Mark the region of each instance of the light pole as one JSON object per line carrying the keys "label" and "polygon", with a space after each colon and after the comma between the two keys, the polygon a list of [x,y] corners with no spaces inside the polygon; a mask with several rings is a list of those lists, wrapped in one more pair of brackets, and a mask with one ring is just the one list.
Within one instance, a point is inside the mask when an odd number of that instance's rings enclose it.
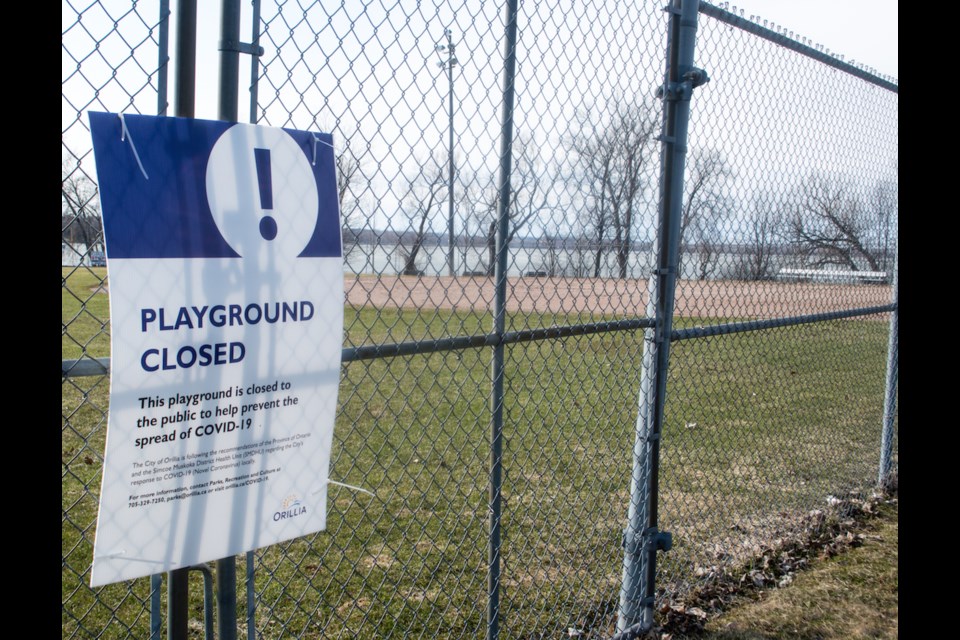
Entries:
{"label": "light pole", "polygon": [[452,40],[452,32],[448,27],[445,31],[447,44],[436,44],[436,50],[441,53],[446,53],[447,57],[438,63],[438,67],[444,68],[448,71],[449,91],[449,154],[448,158],[449,176],[448,247],[448,270],[450,276],[455,276],[454,237],[454,142],[453,69],[458,63],[455,53],[455,46]]}

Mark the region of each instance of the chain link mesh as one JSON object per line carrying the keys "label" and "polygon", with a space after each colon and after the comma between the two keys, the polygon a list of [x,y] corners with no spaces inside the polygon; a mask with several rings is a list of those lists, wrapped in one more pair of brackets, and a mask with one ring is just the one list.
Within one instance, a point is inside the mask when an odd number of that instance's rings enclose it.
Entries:
{"label": "chain link mesh", "polygon": [[[347,345],[399,342],[488,333],[492,330],[494,223],[498,198],[503,22],[499,6],[469,2],[410,12],[403,3],[373,8],[284,5],[264,10],[261,41],[268,50],[259,89],[259,122],[279,126],[332,128],[339,145],[347,277]],[[372,489],[377,499],[343,490],[331,495],[330,509],[344,524],[314,541],[260,554],[260,573],[291,575],[284,587],[258,586],[258,626],[266,631],[296,610],[295,632],[314,628],[331,637],[380,634],[477,638],[485,628],[490,352],[470,351],[350,364],[344,368],[343,405],[336,429],[331,477]],[[631,318],[642,313],[648,257],[626,248],[653,241],[659,161],[655,141],[660,112],[652,96],[663,68],[663,19],[658,6],[610,3],[584,8],[554,3],[524,3],[520,20],[508,277],[508,331]],[[638,377],[641,334],[616,334],[513,346],[508,352],[505,409],[502,617],[508,637],[555,635],[573,628],[609,631],[619,582],[624,481],[637,392],[617,379]],[[623,187],[631,177],[637,185],[620,199],[616,222],[609,206],[593,221],[589,212],[605,185],[586,188],[604,169],[592,156],[602,152]],[[450,57],[456,58],[452,79],[455,171],[452,264],[449,241]],[[633,152],[635,167],[614,166],[622,149]]]}
{"label": "chain link mesh", "polygon": [[[691,109],[691,147],[686,174],[681,265],[676,304],[679,326],[804,316],[890,305],[898,224],[898,94],[712,17],[700,15],[696,63],[708,71],[712,80],[695,92]],[[748,572],[752,561],[782,538],[819,522],[813,512],[827,513],[854,492],[868,492],[876,483],[883,417],[889,314],[885,313],[678,342],[672,347],[661,473],[661,527],[673,531],[678,546],[663,558],[657,586],[663,597],[680,599],[694,587],[708,585],[726,571]]]}
{"label": "chain link mesh", "polygon": [[[642,326],[612,332],[586,328],[644,318],[656,249],[661,105],[654,95],[663,78],[666,18],[660,3],[547,1],[520,7],[507,278],[506,332],[573,327],[566,337],[508,343],[505,367],[500,616],[502,637],[607,637],[614,632],[644,336]],[[504,20],[499,4],[467,1],[443,4],[262,2],[256,120],[264,125],[334,132],[343,224],[346,349],[412,342],[426,349],[449,338],[489,336],[494,330],[494,239],[499,192]],[[889,304],[897,234],[897,94],[701,14],[696,61],[712,78],[693,96],[675,330],[855,310]],[[469,348],[344,362],[329,477],[375,494],[330,486],[326,532],[255,551],[256,634],[261,637],[479,637],[486,630],[491,396],[491,349]],[[889,319],[878,314],[678,341],[672,347],[662,452],[660,528],[674,532],[674,549],[659,560],[660,598],[676,599],[740,562],[834,498],[873,486],[879,462]],[[63,228],[63,360],[109,357],[107,293],[86,110],[157,112],[160,2],[63,4],[62,66]],[[150,580],[88,588],[109,392],[106,376],[64,376],[62,383],[63,541],[63,637],[148,637]],[[193,582],[191,609],[199,617],[201,588]],[[452,123],[454,174],[450,215],[450,128]],[[898,470],[898,438],[894,430],[892,468]]]}
{"label": "chain link mesh", "polygon": [[[62,7],[61,67],[62,285],[62,356],[65,361],[109,357],[109,316],[104,247],[87,112],[92,110],[155,114],[163,97],[158,94],[160,49],[161,1],[133,2],[63,0]],[[108,411],[109,381],[105,376],[67,377],[72,366],[65,365],[62,386],[62,638],[149,637],[151,581],[143,580],[91,590],[89,582]]]}

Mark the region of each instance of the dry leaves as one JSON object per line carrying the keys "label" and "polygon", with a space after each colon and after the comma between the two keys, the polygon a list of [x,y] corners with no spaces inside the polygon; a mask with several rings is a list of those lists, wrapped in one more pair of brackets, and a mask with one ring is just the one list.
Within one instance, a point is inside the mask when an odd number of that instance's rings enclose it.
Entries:
{"label": "dry leaves", "polygon": [[[848,549],[862,545],[866,537],[856,530],[864,520],[877,515],[877,504],[888,499],[884,494],[875,493],[866,498],[859,494],[827,497],[827,510],[816,509],[809,512],[801,522],[801,526],[791,531],[780,532],[765,546],[749,543],[753,556],[751,560],[739,565],[725,563],[731,556],[718,547],[713,554],[716,564],[696,567],[693,572],[700,581],[698,586],[680,598],[666,602],[660,608],[660,625],[650,635],[665,640],[675,635],[684,636],[701,632],[709,618],[717,616],[736,599],[768,589],[781,588],[791,584],[795,572],[808,566],[812,558],[831,557]],[[732,530],[739,531],[740,527],[733,525]]]}

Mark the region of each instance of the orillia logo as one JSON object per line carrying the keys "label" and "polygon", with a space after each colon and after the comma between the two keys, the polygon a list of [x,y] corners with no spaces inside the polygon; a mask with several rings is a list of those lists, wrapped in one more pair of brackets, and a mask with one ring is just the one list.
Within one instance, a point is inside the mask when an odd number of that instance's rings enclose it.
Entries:
{"label": "orillia logo", "polygon": [[275,522],[306,514],[307,510],[306,506],[302,504],[296,494],[291,494],[283,500],[281,509],[273,514],[273,519]]}

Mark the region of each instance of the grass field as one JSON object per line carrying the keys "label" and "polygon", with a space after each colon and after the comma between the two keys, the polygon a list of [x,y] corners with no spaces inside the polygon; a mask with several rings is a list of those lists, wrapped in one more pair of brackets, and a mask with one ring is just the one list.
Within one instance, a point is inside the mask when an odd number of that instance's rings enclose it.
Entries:
{"label": "grass field", "polygon": [[[331,487],[326,532],[256,552],[257,627],[262,637],[477,637],[483,634],[486,599],[486,545],[490,348],[359,362],[343,365],[330,478],[374,491],[377,497]],[[873,317],[682,342],[673,344],[661,466],[660,528],[674,533],[674,549],[661,557],[659,584],[667,597],[692,586],[706,567],[737,562],[794,524],[810,509],[825,507],[828,496],[871,485],[877,472],[887,332],[885,319]],[[571,626],[598,637],[610,633],[619,586],[643,335],[639,330],[520,344],[507,347],[505,417],[501,621],[504,638],[561,637]],[[147,637],[149,580],[141,580],[91,591],[88,582],[109,393],[106,377],[64,379],[62,386],[62,599],[63,637]],[[347,343],[360,344],[400,335],[410,339],[489,331],[490,316],[477,312],[346,307]],[[95,292],[103,270],[64,271],[62,357],[109,356],[107,294]],[[603,320],[609,317],[518,312],[509,318],[513,328]],[[197,582],[192,607],[198,622],[202,611]]]}

